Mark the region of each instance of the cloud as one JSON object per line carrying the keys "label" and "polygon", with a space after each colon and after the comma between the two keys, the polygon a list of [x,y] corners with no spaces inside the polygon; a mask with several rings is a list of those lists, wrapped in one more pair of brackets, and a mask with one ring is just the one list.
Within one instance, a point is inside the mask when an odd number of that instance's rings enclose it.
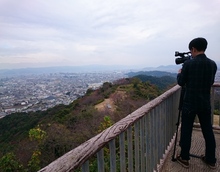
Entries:
{"label": "cloud", "polygon": [[174,64],[174,51],[187,51],[188,42],[195,37],[201,36],[206,37],[209,43],[207,54],[215,60],[219,60],[218,44],[220,37],[218,33],[220,29],[220,20],[219,22],[220,11],[218,8],[220,4],[218,0],[207,1],[203,0],[187,0],[175,1],[169,0],[165,1],[159,0],[152,1],[148,0],[115,0],[109,1],[95,0],[91,1],[87,0],[76,1],[68,0],[61,1],[55,0],[49,0],[45,1],[41,0],[32,1],[26,0],[15,1],[11,0],[0,0],[0,68],[11,68],[16,63],[16,67],[43,66],[51,65],[55,66],[64,65],[83,65],[96,64],[123,65],[156,66]]}

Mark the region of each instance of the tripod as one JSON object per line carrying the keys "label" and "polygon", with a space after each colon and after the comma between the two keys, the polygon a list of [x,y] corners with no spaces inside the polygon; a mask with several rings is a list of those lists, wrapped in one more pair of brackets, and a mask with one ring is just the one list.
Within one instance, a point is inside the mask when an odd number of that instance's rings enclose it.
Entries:
{"label": "tripod", "polygon": [[[178,135],[178,130],[180,121],[180,117],[182,109],[183,99],[185,92],[185,87],[181,87],[181,93],[180,97],[178,110],[179,110],[177,123],[176,124],[177,128],[176,129],[176,135],[174,144],[174,148],[172,157],[172,161],[176,161],[175,155],[176,153],[176,147]],[[190,155],[191,157],[200,158],[202,157],[197,155],[191,154]]]}

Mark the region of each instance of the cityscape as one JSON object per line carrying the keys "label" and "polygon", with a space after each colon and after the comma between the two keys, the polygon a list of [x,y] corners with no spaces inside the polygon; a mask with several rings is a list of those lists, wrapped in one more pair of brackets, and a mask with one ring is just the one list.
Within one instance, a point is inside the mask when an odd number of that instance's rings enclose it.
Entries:
{"label": "cityscape", "polygon": [[[29,75],[25,75],[10,77],[0,78],[0,118],[15,112],[29,112],[44,111],[57,105],[62,104],[67,105],[85,94],[88,89],[95,89],[101,86],[105,82],[112,82],[122,78],[128,77],[122,72],[101,72],[95,73],[90,73],[55,73],[35,75],[36,74]],[[217,71],[216,78],[216,82],[220,82],[220,71]]]}
{"label": "cityscape", "polygon": [[109,72],[103,73],[59,73],[36,75],[28,75],[11,77],[1,78],[0,81],[0,118],[15,112],[27,112],[44,111],[57,105],[62,104],[67,105],[69,104],[78,98],[84,95],[89,88],[94,89],[98,88],[105,82],[112,82],[121,78],[123,78],[126,76],[121,72]]}

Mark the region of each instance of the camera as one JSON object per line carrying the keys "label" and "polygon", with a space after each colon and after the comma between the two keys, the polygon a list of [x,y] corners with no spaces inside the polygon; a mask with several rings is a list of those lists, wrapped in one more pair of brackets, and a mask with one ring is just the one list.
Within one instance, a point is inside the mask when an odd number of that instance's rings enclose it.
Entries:
{"label": "camera", "polygon": [[191,53],[189,52],[183,52],[181,53],[177,51],[175,51],[175,56],[177,56],[175,57],[179,56],[179,58],[176,58],[175,61],[175,62],[177,65],[183,63],[187,60],[189,60],[193,57],[191,57]]}

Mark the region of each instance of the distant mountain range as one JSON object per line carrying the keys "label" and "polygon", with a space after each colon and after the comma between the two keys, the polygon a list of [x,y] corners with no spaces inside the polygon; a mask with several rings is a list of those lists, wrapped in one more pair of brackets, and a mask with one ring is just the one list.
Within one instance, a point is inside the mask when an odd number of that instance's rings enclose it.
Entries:
{"label": "distant mountain range", "polygon": [[103,72],[120,71],[126,73],[130,72],[145,71],[150,71],[155,70],[160,71],[177,72],[180,67],[180,66],[173,65],[167,66],[152,67],[142,68],[133,68],[125,66],[115,66],[95,65],[92,65],[88,66],[69,66],[51,67],[31,68],[10,69],[0,69],[0,77],[14,76],[23,75],[41,74],[58,73],[78,73],[97,72]]}
{"label": "distant mountain range", "polygon": [[[117,66],[109,65],[88,65],[86,66],[64,66],[50,67],[30,68],[10,69],[0,69],[0,75],[1,79],[3,77],[21,75],[25,75],[40,74],[59,73],[77,73],[96,72],[103,72],[120,71],[126,73],[130,72],[147,71],[162,71],[174,73],[178,73],[176,72],[183,66],[179,65],[171,65],[154,67],[138,68],[134,68],[126,66],[122,66],[118,65]],[[219,66],[220,66],[220,62],[216,64]]]}
{"label": "distant mountain range", "polygon": [[86,66],[62,66],[48,67],[30,68],[9,69],[4,69],[0,70],[0,75],[20,75],[37,74],[41,74],[58,73],[79,73],[92,72],[109,71],[115,70],[118,69],[125,69],[125,67],[121,66],[114,66],[96,65],[90,65]]}

